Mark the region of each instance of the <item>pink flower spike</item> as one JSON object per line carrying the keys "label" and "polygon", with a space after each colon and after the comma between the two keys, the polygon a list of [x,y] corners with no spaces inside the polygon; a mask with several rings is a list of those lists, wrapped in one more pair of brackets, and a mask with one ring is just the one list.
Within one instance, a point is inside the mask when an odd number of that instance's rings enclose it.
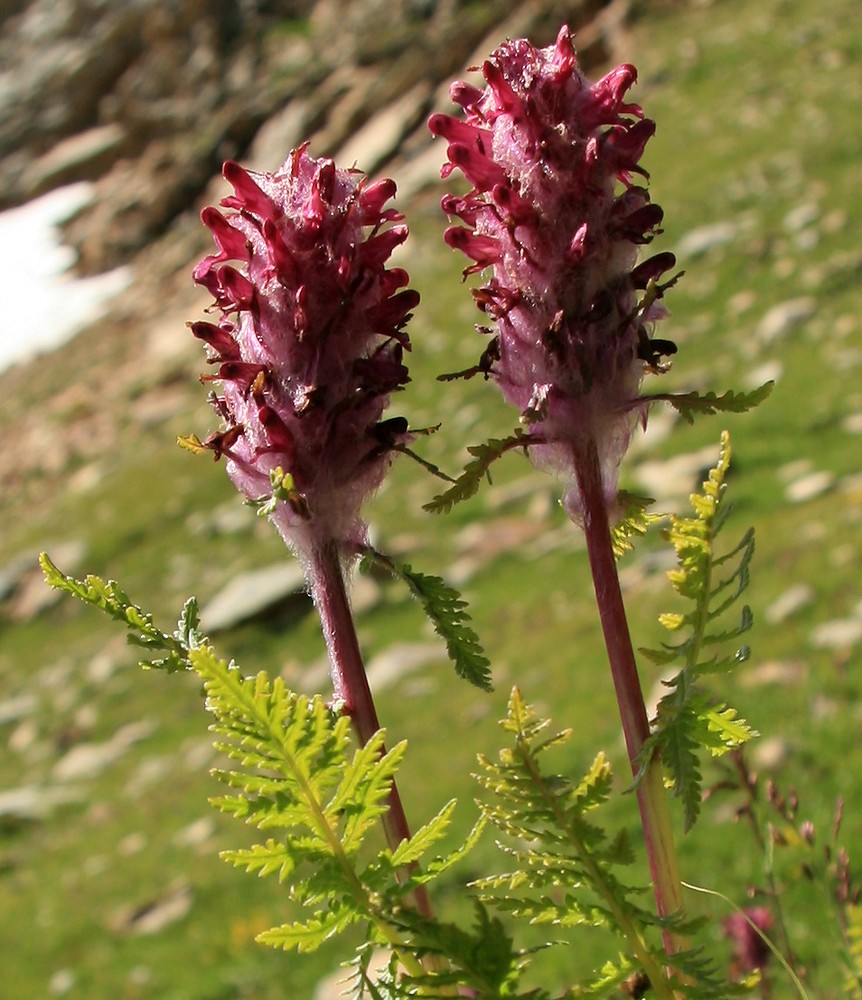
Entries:
{"label": "pink flower spike", "polygon": [[206,343],[218,373],[202,377],[224,383],[213,404],[226,426],[205,441],[217,456],[225,455],[229,477],[250,500],[260,501],[277,468],[290,477],[289,497],[276,496],[266,509],[287,543],[308,563],[313,554],[334,546],[347,557],[366,536],[360,510],[364,498],[379,486],[395,452],[411,438],[406,423],[384,418],[390,395],[410,381],[401,356],[410,343],[403,327],[419,299],[403,269],[384,266],[392,251],[407,238],[407,226],[389,224],[402,216],[387,203],[396,190],[392,180],[369,183],[360,172],[340,169],[329,159],[314,159],[303,145],[274,173],[251,173],[235,163],[225,163],[224,174],[235,192],[222,202],[229,212],[206,209],[202,216],[220,250],[195,268],[194,278],[212,293],[223,315],[217,324],[192,323],[192,333]]}
{"label": "pink flower spike", "polygon": [[[639,386],[646,371],[658,371],[657,352],[648,348],[651,324],[665,313],[656,303],[669,283],[657,284],[659,277],[675,263],[667,253],[638,266],[639,247],[654,238],[663,213],[631,179],[646,174],[639,162],[655,126],[638,105],[624,100],[637,75],[634,66],[620,65],[594,84],[581,72],[568,27],[562,27],[553,45],[539,49],[523,38],[504,42],[483,66],[485,90],[455,83],[449,93],[464,110],[463,120],[436,113],[429,120],[429,129],[449,144],[443,176],[459,168],[473,188],[465,195],[444,197],[443,209],[464,224],[447,229],[444,240],[475,262],[464,273],[489,270],[475,301],[496,323],[495,337],[478,368],[495,379],[507,401],[518,408],[533,461],[563,476],[567,484],[566,508],[578,520],[582,512],[576,471],[579,458],[594,448],[599,456],[602,491],[611,510],[615,502],[618,467],[641,411]],[[660,341],[667,356],[669,341]]]}
{"label": "pink flower spike", "polygon": [[725,919],[723,925],[726,936],[733,942],[736,974],[744,975],[765,967],[771,956],[770,948],[761,935],[768,935],[774,923],[772,913],[765,906],[757,906],[738,911]]}

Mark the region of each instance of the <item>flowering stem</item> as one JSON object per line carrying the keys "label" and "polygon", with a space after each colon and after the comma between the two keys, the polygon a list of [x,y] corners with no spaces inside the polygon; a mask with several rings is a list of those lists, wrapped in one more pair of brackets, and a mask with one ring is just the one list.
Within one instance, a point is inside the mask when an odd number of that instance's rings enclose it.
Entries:
{"label": "flowering stem", "polygon": [[[338,547],[330,542],[315,547],[310,558],[308,572],[329,655],[335,701],[351,719],[355,733],[363,746],[381,728],[366,673],[347,596]],[[397,786],[393,779],[388,798],[388,810],[382,819],[387,843],[392,850],[411,835]],[[430,903],[424,885],[415,891],[417,910],[425,917],[431,917]]]}
{"label": "flowering stem", "polygon": [[[620,714],[627,751],[633,774],[641,770],[639,754],[649,734],[649,726],[612,547],[607,510],[595,440],[591,435],[576,451],[575,464],[583,511],[584,529],[597,602]],[[646,767],[637,788],[637,796],[658,913],[663,918],[683,910],[682,890],[666,793],[664,789],[660,762],[654,755]],[[670,932],[664,932],[664,943],[667,954],[672,955],[681,945]]]}

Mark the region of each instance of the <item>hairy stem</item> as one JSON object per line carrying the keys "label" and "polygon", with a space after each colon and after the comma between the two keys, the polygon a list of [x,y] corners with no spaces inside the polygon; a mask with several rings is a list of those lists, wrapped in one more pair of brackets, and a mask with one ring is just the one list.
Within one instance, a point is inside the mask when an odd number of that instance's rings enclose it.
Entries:
{"label": "hairy stem", "polygon": [[[359,741],[364,745],[381,728],[368,681],[348,600],[338,548],[333,542],[315,548],[309,561],[308,573],[328,652],[335,700],[350,718]],[[393,779],[388,798],[388,810],[382,820],[388,845],[393,850],[411,835],[397,786]],[[416,889],[415,896],[417,909],[423,916],[430,917],[431,909],[426,890],[423,886]]]}
{"label": "hairy stem", "polygon": [[[584,529],[597,603],[619,709],[627,751],[633,774],[641,770],[640,751],[649,734],[649,726],[612,547],[607,506],[602,485],[598,454],[594,440],[591,436],[576,453],[575,463],[583,510]],[[637,787],[637,796],[658,913],[663,918],[683,910],[682,890],[666,792],[664,788],[660,761],[654,756],[649,762]],[[664,933],[665,951],[671,956],[681,945],[669,931]]]}

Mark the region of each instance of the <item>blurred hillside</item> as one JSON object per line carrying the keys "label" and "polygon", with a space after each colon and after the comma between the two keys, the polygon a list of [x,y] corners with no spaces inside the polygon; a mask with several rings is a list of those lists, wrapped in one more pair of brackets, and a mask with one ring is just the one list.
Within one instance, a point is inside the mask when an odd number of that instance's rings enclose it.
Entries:
{"label": "blurred hillside", "polygon": [[[2,5],[0,18],[0,205],[8,207],[80,180],[93,183],[92,199],[63,227],[63,238],[76,252],[78,273],[95,274],[126,264],[132,268],[131,286],[108,317],[64,349],[59,369],[43,359],[0,374],[5,421],[17,430],[0,455],[1,511],[44,494],[50,477],[69,472],[115,443],[113,408],[144,392],[149,377],[170,381],[170,357],[192,356],[195,347],[182,334],[185,321],[206,303],[192,292],[188,276],[191,262],[210,245],[198,218],[199,207],[225,196],[219,173],[223,161],[233,157],[256,169],[276,169],[291,148],[310,138],[314,155],[332,155],[373,175],[383,171],[398,177],[400,203],[439,178],[440,155],[423,124],[431,108],[449,108],[448,83],[484,58],[504,37],[530,36],[549,44],[564,19],[577,29],[581,61],[588,67],[608,62],[622,38],[630,0],[528,0],[284,0],[211,3],[200,0],[113,2],[109,0],[33,0]],[[18,291],[37,297],[36,287]]]}

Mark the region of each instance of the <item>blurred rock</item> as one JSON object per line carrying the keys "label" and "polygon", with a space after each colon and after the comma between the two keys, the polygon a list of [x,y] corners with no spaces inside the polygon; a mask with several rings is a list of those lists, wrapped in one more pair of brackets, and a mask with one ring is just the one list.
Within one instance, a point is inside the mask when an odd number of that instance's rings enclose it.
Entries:
{"label": "blurred rock", "polygon": [[92,128],[61,141],[36,160],[30,167],[31,174],[30,181],[31,190],[35,194],[77,181],[95,179],[105,172],[115,160],[125,138],[124,130],[117,123]]}
{"label": "blurred rock", "polygon": [[815,471],[790,482],[785,489],[785,495],[788,501],[795,503],[805,502],[815,498],[832,489],[835,484],[835,476],[829,471]]}
{"label": "blurred rock", "polygon": [[305,589],[305,575],[299,563],[286,556],[284,561],[265,567],[238,574],[201,609],[201,621],[204,631],[212,633],[227,630],[267,612],[288,600],[293,599],[305,604],[311,601]]}
{"label": "blurred rock", "polygon": [[819,206],[814,203],[807,202],[796,206],[786,214],[783,220],[784,227],[788,232],[797,233],[803,230],[817,222],[821,214]]}
{"label": "blurred rock", "polygon": [[791,617],[803,608],[813,603],[816,595],[812,587],[805,583],[798,583],[785,590],[781,595],[768,605],[764,612],[765,620],[771,624],[778,624]]}
{"label": "blurred rock", "polygon": [[780,737],[767,737],[754,742],[751,754],[751,762],[756,770],[769,773],[773,773],[780,769],[786,762],[791,748],[788,742]]}
{"label": "blurred rock", "polygon": [[48,817],[58,806],[80,801],[86,797],[81,789],[67,786],[58,787],[23,786],[18,788],[0,791],[0,825],[13,821],[41,821]]}
{"label": "blurred rock", "polygon": [[[29,621],[62,599],[62,592],[51,588],[45,582],[43,574],[38,562],[39,550],[35,549],[16,556],[0,569],[0,605],[6,617],[15,622]],[[57,566],[67,573],[76,573],[86,557],[86,544],[80,540],[69,540],[63,542],[46,544],[45,548]]]}
{"label": "blurred rock", "polygon": [[712,444],[694,452],[680,455],[664,460],[648,460],[640,462],[633,470],[633,476],[641,488],[658,502],[658,509],[674,500],[683,507],[691,493],[700,489],[702,483],[716,459],[716,448]]}
{"label": "blurred rock", "polygon": [[191,910],[194,898],[191,886],[186,883],[182,883],[168,889],[161,895],[138,905],[122,908],[115,913],[109,922],[110,929],[117,933],[132,933],[148,935],[157,933],[166,927],[185,918]]}
{"label": "blurred rock", "polygon": [[828,649],[840,651],[844,651],[856,646],[862,639],[862,618],[849,618],[847,619],[839,619],[824,623],[816,627],[810,634],[809,640],[812,646],[819,649]]}
{"label": "blurred rock", "polygon": [[378,693],[384,689],[392,686],[404,677],[433,663],[441,663],[446,660],[446,653],[441,641],[432,642],[408,642],[397,644],[372,658],[367,664],[367,673],[371,687]]}
{"label": "blurred rock", "polygon": [[739,675],[739,682],[742,687],[748,688],[775,685],[794,685],[802,682],[807,674],[806,665],[800,661],[785,661],[775,660],[762,663],[753,668],[741,671]]}
{"label": "blurred rock", "polygon": [[157,728],[154,722],[147,720],[137,720],[120,727],[109,740],[99,743],[81,743],[73,747],[58,761],[53,770],[53,777],[60,781],[84,780],[94,778],[113,764],[135,743],[146,738]]}
{"label": "blurred rock", "polygon": [[713,249],[731,241],[737,235],[737,228],[733,223],[725,221],[694,229],[683,235],[676,245],[675,251],[680,260],[691,260],[704,255]]}
{"label": "blurred rock", "polygon": [[202,845],[212,837],[216,830],[215,820],[209,816],[204,816],[194,821],[176,832],[171,839],[173,844],[180,847],[198,847]]}
{"label": "blurred rock", "polygon": [[816,310],[816,300],[812,297],[805,296],[789,300],[774,306],[767,311],[758,324],[755,335],[759,343],[764,346],[771,345],[802,325],[813,316]]}
{"label": "blurred rock", "polygon": [[19,720],[33,713],[38,705],[37,696],[31,691],[17,696],[0,701],[0,725],[8,724]]}

